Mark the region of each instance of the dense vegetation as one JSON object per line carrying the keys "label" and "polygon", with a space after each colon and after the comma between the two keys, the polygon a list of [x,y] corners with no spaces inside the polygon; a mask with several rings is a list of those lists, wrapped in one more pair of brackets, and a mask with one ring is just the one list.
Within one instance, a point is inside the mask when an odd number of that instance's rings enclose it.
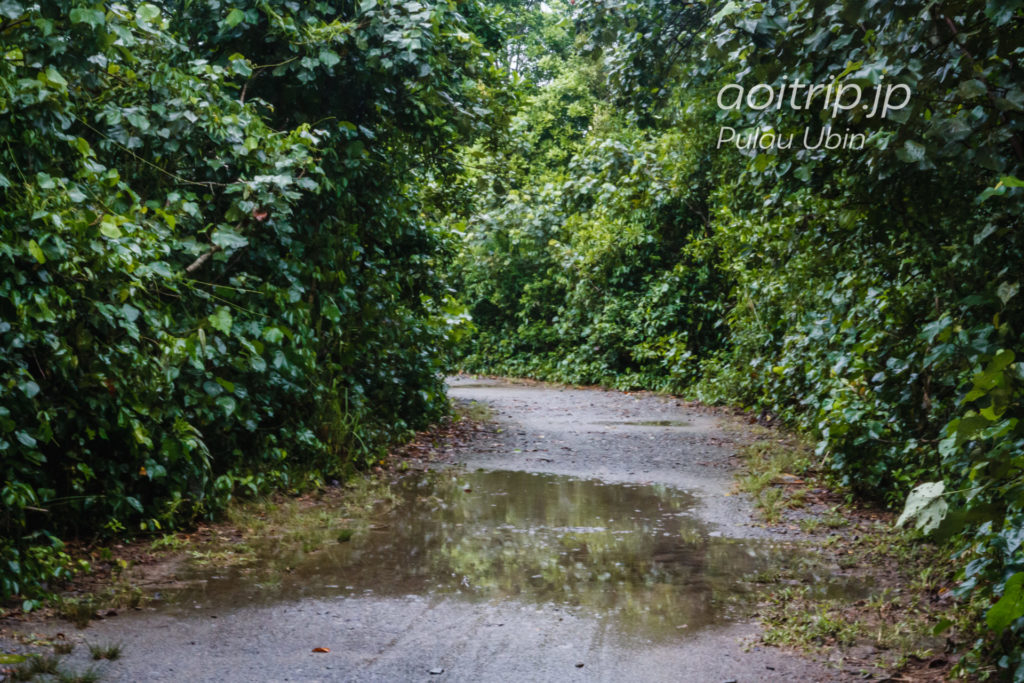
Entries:
{"label": "dense vegetation", "polygon": [[33,598],[69,569],[59,538],[171,528],[214,513],[235,494],[298,486],[370,464],[385,445],[445,411],[442,377],[469,311],[476,333],[460,345],[463,367],[566,381],[681,391],[774,414],[818,439],[818,457],[849,490],[899,508],[924,531],[955,538],[964,596],[988,603],[989,634],[975,649],[1013,679],[1024,681],[1024,295],[1020,292],[1024,258],[1024,4],[1020,0],[684,2],[673,0],[483,1],[395,0],[104,3],[0,1],[0,156],[0,232],[0,595]]}
{"label": "dense vegetation", "polygon": [[[1024,296],[1020,292],[1024,258],[1024,11],[1018,1],[832,2],[817,0],[706,4],[596,0],[548,16],[533,87],[511,125],[511,142],[497,152],[468,151],[467,173],[479,190],[478,201],[457,227],[465,233],[459,276],[478,332],[466,350],[465,367],[565,381],[677,390],[774,414],[816,437],[821,461],[853,492],[899,508],[912,490],[905,515],[925,531],[955,537],[963,596],[986,602],[990,637],[976,645],[1009,677],[1024,681],[1024,405]],[[876,91],[891,109],[871,111]],[[869,108],[853,107],[857,86]],[[816,146],[822,131],[840,140]],[[753,145],[735,145],[752,132]],[[822,85],[812,98],[807,84]]]}
{"label": "dense vegetation", "polygon": [[426,218],[452,168],[447,151],[493,126],[490,92],[499,72],[478,34],[490,24],[483,8],[470,4],[460,13],[446,2],[242,3],[36,3],[0,2],[0,137],[4,162],[0,170],[0,452],[0,595],[37,596],[41,583],[67,573],[61,537],[173,528],[217,511],[234,493],[296,487],[310,478],[337,476],[375,459],[387,443],[446,411],[441,371],[456,315],[438,270],[442,232]]}

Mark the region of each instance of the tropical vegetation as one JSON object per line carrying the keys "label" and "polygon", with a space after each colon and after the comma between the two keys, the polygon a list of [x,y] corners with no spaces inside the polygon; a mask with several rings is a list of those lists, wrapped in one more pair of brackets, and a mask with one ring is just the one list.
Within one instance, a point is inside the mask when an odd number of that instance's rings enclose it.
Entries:
{"label": "tropical vegetation", "polygon": [[1020,0],[684,2],[673,0],[352,0],[297,3],[281,0],[110,2],[1,0],[0,5],[0,196],[0,495],[0,593],[33,602],[74,569],[60,539],[168,530],[217,513],[234,496],[305,486],[369,466],[392,444],[446,411],[443,375],[452,368],[682,393],[775,416],[816,440],[819,460],[846,491],[898,510],[923,533],[948,540],[962,569],[957,593],[987,603],[987,631],[964,666],[1024,682],[1024,268],[1024,4]]}

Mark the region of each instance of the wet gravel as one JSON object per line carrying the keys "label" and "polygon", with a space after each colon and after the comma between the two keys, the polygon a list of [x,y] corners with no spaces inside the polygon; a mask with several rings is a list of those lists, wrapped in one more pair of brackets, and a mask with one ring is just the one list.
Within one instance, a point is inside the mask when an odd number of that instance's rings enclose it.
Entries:
{"label": "wet gravel", "polygon": [[[275,599],[253,600],[243,587],[206,588],[183,596],[174,606],[156,605],[97,622],[80,632],[69,624],[46,623],[35,626],[49,639],[59,630],[79,646],[62,661],[68,671],[96,666],[104,681],[522,681],[833,681],[840,676],[808,659],[755,644],[758,626],[740,612],[655,632],[628,626],[625,615],[642,623],[659,604],[677,600],[690,584],[713,604],[727,605],[728,582],[675,581],[671,563],[681,547],[699,547],[708,567],[731,564],[708,539],[770,545],[776,537],[753,521],[749,501],[732,493],[735,452],[715,416],[667,397],[464,378],[451,380],[451,394],[456,400],[486,404],[494,411],[493,428],[455,454],[469,473],[480,468],[514,482],[519,471],[597,481],[610,492],[548,478],[559,504],[536,501],[526,513],[510,505],[484,526],[473,526],[477,501],[465,502],[459,516],[449,516],[431,544],[418,544],[413,536],[376,555],[372,543],[320,557],[316,569],[281,582]],[[685,532],[654,521],[691,544],[666,547],[630,542],[647,527],[618,528],[597,514],[594,522],[572,518],[573,496],[580,500],[607,493],[616,502],[615,485],[630,487],[630,496],[668,486],[674,493],[647,496],[653,501],[685,496],[685,513],[695,519]],[[326,584],[332,570],[344,586],[346,571],[366,579],[367,563],[355,564],[351,554],[360,552],[382,564],[380,577],[403,577],[387,590],[375,590],[370,579],[347,591],[294,591],[306,580]],[[608,596],[627,594],[628,600],[602,602],[593,582],[630,562],[617,556],[644,547],[642,570],[622,570],[622,582],[632,581],[638,593],[609,587]],[[560,595],[516,588],[551,571],[576,571],[577,594]],[[551,560],[529,545],[508,545],[494,529],[509,538],[543,534],[553,548],[569,534],[577,546]],[[86,644],[121,643],[123,656],[116,661],[90,662]],[[592,581],[584,571],[598,554],[610,569]],[[490,575],[505,577],[496,590],[475,589]],[[8,635],[0,639],[4,653],[25,649]],[[440,511],[452,514],[453,505],[435,496]],[[228,600],[206,600],[212,593],[234,596]],[[490,493],[516,497],[515,487]]]}

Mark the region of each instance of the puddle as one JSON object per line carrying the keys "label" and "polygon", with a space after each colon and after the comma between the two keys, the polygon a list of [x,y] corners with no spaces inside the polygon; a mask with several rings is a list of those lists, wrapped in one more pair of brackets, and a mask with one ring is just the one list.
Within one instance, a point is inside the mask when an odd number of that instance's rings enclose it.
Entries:
{"label": "puddle", "polygon": [[644,421],[605,421],[596,423],[605,426],[642,426],[665,427],[688,427],[693,426],[693,422],[674,420],[648,420]]}
{"label": "puddle", "polygon": [[651,638],[686,633],[740,618],[748,611],[757,578],[785,576],[793,583],[802,581],[828,592],[857,590],[815,573],[813,557],[790,544],[722,538],[692,514],[698,501],[690,495],[667,487],[605,483],[560,476],[511,471],[444,472],[410,476],[395,486],[401,503],[345,543],[332,543],[317,552],[284,551],[271,542],[261,549],[257,567],[196,571],[191,578],[198,581],[171,600],[174,612],[276,603],[307,597],[379,596],[415,596],[555,605],[580,614],[612,618],[619,631]]}

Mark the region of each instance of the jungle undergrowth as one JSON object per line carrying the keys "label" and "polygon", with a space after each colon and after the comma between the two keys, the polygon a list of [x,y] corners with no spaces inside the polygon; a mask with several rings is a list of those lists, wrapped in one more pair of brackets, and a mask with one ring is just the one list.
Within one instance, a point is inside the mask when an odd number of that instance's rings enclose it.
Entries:
{"label": "jungle undergrowth", "polygon": [[830,663],[852,673],[912,672],[916,680],[949,680],[962,654],[979,635],[986,605],[955,598],[956,566],[948,546],[893,527],[894,513],[858,505],[825,476],[814,460],[812,447],[800,436],[777,429],[734,423],[726,429],[736,437],[743,466],[737,477],[737,489],[750,496],[765,526],[804,536],[822,555],[822,571],[847,576],[867,588],[866,596],[852,601],[848,596],[823,593],[813,585],[794,585],[783,576],[753,578],[764,586],[757,616],[765,627],[760,639],[764,644],[792,648],[828,658]]}

